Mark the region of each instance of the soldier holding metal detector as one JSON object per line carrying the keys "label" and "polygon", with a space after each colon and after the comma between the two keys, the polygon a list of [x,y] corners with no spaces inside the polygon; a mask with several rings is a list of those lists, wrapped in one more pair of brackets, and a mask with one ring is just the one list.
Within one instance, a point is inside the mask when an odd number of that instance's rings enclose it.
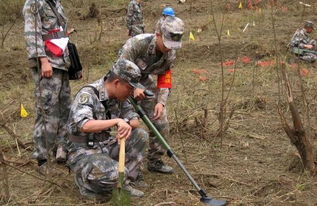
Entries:
{"label": "soldier holding metal detector", "polygon": [[315,62],[317,59],[317,53],[316,48],[317,45],[316,40],[310,38],[309,35],[314,30],[314,26],[313,22],[309,21],[305,21],[304,26],[304,28],[300,29],[297,30],[293,36],[290,43],[290,46],[293,53],[299,56],[299,58],[305,61],[310,62]]}
{"label": "soldier holding metal detector", "polygon": [[[176,55],[176,49],[181,48],[181,41],[184,30],[184,24],[182,20],[176,17],[167,16],[162,23],[161,27],[157,29],[155,34],[141,34],[129,39],[120,51],[120,58],[129,60],[135,63],[141,70],[141,78],[140,83],[155,94],[155,96],[150,98],[145,98],[144,90],[140,89],[135,90],[134,95],[136,98],[141,99],[140,103],[161,133],[166,137],[169,135],[169,126],[166,111],[166,105],[170,90],[172,86],[171,79],[171,71]],[[148,170],[153,172],[168,173],[173,173],[173,168],[167,165],[161,160],[161,156],[165,153],[165,150],[156,138],[154,134],[150,134],[150,139],[148,155]],[[152,75],[158,75],[158,83],[155,82]]]}

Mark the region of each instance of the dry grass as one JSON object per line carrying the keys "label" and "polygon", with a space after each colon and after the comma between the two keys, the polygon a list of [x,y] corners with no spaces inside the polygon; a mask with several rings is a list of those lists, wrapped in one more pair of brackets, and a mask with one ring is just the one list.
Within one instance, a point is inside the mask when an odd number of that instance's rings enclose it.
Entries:
{"label": "dry grass", "polygon": [[[274,65],[264,67],[256,66],[259,61],[273,61],[275,56],[270,16],[270,10],[264,2],[261,12],[252,10],[239,10],[234,2],[229,10],[222,9],[224,4],[217,4],[216,21],[220,21],[220,12],[226,12],[223,37],[224,60],[234,60],[237,53],[240,58],[236,66],[235,79],[229,104],[235,111],[221,147],[220,140],[215,135],[219,126],[217,121],[221,97],[220,70],[220,58],[208,0],[189,1],[182,5],[170,0],[162,2],[151,0],[145,1],[146,31],[151,32],[155,21],[158,17],[163,4],[170,3],[176,10],[178,15],[185,20],[187,30],[185,35],[183,48],[178,52],[178,58],[174,73],[174,86],[168,107],[172,130],[171,145],[201,186],[215,197],[230,200],[231,205],[315,205],[317,201],[316,179],[300,171],[295,148],[291,146],[280,125],[276,109],[276,104],[279,96],[277,84],[276,69]],[[101,12],[101,20],[104,30],[99,42],[100,27],[96,18],[81,20],[82,15],[86,15],[92,2],[73,0],[64,2],[72,23],[78,31],[72,38],[77,44],[84,64],[85,79],[71,83],[73,94],[83,85],[96,79],[105,74],[116,57],[117,51],[127,38],[127,33],[124,24],[124,12],[126,1],[94,1]],[[0,50],[0,102],[1,120],[21,137],[24,143],[31,142],[34,117],[33,83],[25,59],[24,40],[22,35],[23,23],[20,19],[6,40],[6,47]],[[8,202],[2,201],[2,205],[99,205],[93,201],[81,198],[73,182],[72,176],[63,166],[55,165],[63,174],[47,179],[61,186],[57,186],[8,167],[10,198]],[[172,205],[199,205],[198,195],[178,168],[176,174],[170,176],[151,174],[144,170],[146,180],[151,186],[146,191],[146,197],[141,199],[133,199],[133,205],[154,205],[168,201]],[[286,56],[285,46],[301,22],[302,9],[296,1],[282,1],[276,16],[277,45],[282,56]],[[31,152],[17,147],[15,141],[0,127],[1,148],[12,165],[32,175],[37,175],[35,162],[29,160]],[[316,65],[304,64],[300,65],[310,71],[309,75],[304,77],[304,84],[311,109],[310,114],[314,132],[316,131]],[[288,67],[296,96],[296,101],[300,107],[302,115],[304,110],[297,73],[289,63]],[[306,10],[304,19],[317,20],[313,10],[317,5],[313,0],[306,2],[313,4],[313,8]],[[230,66],[225,68],[225,87],[227,92],[233,75]],[[23,119],[19,117],[19,103],[23,103],[30,114],[28,118]],[[193,31],[197,41],[188,41],[188,31]],[[240,61],[243,56],[249,56],[251,61],[245,64]],[[203,74],[194,74],[193,69],[204,69]],[[246,31],[241,32],[247,23],[251,23]],[[203,82],[199,76],[208,77]],[[206,118],[204,109],[209,112]],[[166,160],[175,167],[173,162]],[[231,35],[227,36],[228,29]],[[281,9],[287,7],[288,11]]]}

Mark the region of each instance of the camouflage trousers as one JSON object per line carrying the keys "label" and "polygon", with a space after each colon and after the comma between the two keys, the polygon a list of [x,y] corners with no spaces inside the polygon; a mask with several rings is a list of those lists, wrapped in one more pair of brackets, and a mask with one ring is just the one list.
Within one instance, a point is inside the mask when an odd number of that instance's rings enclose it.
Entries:
{"label": "camouflage trousers", "polygon": [[[112,192],[113,188],[117,185],[118,177],[118,166],[119,146],[115,138],[109,141],[97,142],[92,149],[87,147],[85,143],[70,143],[69,150],[69,157],[67,163],[68,165],[75,174],[74,178],[76,184],[79,189],[81,194],[88,197],[92,197],[100,199],[107,199]],[[126,185],[131,181],[136,180],[144,155],[145,148],[148,140],[148,134],[145,130],[138,128],[133,130],[131,135],[126,142],[126,158],[125,167]]]}
{"label": "camouflage trousers", "polygon": [[53,69],[53,76],[50,78],[41,78],[41,75],[36,68],[32,68],[32,72],[35,85],[35,95],[36,101],[35,105],[36,109],[36,116],[33,136],[33,140],[35,145],[35,150],[32,157],[38,160],[45,160],[48,158],[48,154],[53,155],[56,151],[58,145],[66,145],[66,141],[67,131],[66,126],[70,109],[71,102],[69,80],[67,71],[65,71],[58,69]]}
{"label": "camouflage trousers", "polygon": [[305,54],[300,56],[300,60],[301,59],[308,62],[312,63],[316,61],[317,59],[317,55],[312,53],[305,53]]}
{"label": "camouflage trousers", "polygon": [[144,32],[144,25],[132,25],[131,28],[130,32],[129,30],[129,34],[132,38],[133,37],[137,35],[145,33]]}
{"label": "camouflage trousers", "polygon": [[[141,101],[139,103],[146,113],[147,115],[158,130],[163,136],[163,137],[168,138],[169,136],[169,123],[167,117],[166,105],[163,109],[163,112],[159,120],[153,120],[154,116],[154,108],[157,103],[157,99],[158,91],[156,85],[151,76],[150,76],[144,80],[141,80],[140,83],[146,88],[151,91],[156,95],[152,98],[148,98]],[[156,138],[155,134],[152,132],[150,132],[149,145],[148,153],[147,158],[150,162],[154,162],[161,159],[161,157],[166,151],[164,147],[161,144],[158,138]]]}

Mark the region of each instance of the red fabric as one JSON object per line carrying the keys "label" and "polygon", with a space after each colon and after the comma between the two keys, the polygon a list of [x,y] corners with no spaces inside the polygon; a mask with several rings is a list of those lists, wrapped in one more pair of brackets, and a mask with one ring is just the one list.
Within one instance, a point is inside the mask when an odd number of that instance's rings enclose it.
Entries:
{"label": "red fabric", "polygon": [[245,56],[241,58],[241,61],[245,64],[249,63],[251,60],[249,57]]}
{"label": "red fabric", "polygon": [[59,47],[51,42],[50,40],[46,40],[45,43],[46,48],[53,54],[58,57],[62,56],[63,54],[63,50]]}
{"label": "red fabric", "polygon": [[170,69],[168,70],[163,74],[159,75],[158,74],[157,84],[157,88],[172,88],[172,74]]}
{"label": "red fabric", "polygon": [[235,64],[235,61],[233,60],[229,60],[224,62],[223,61],[223,66],[231,66]]}
{"label": "red fabric", "polygon": [[[63,54],[63,50],[59,47],[51,42],[50,40],[46,40],[45,42],[45,46],[48,50],[49,51],[54,55],[58,57],[62,56]],[[48,32],[49,34],[57,32],[58,32],[61,30],[58,28],[51,30]]]}

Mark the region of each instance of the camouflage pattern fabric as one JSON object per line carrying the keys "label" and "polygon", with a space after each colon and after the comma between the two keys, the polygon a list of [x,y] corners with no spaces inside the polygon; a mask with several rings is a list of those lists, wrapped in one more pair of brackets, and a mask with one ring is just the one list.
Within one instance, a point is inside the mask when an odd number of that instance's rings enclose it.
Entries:
{"label": "camouflage pattern fabric", "polygon": [[[71,104],[69,81],[67,70],[69,65],[68,50],[64,51],[64,56],[60,57],[55,56],[46,49],[42,36],[48,34],[50,30],[61,28],[58,24],[57,18],[48,4],[45,0],[26,0],[24,5],[23,12],[25,25],[24,29],[28,55],[33,74],[35,85],[36,108],[37,114],[35,123],[34,134],[35,150],[33,157],[39,160],[44,160],[47,158],[48,152],[54,153],[59,144],[63,145],[66,144],[66,124]],[[53,76],[50,78],[41,78],[38,66],[38,57],[47,57],[53,69]],[[58,12],[66,22],[67,21],[60,0],[55,0],[55,5]]]}
{"label": "camouflage pattern fabric", "polygon": [[[314,46],[313,49],[317,49],[316,48],[317,45],[316,40],[309,38],[308,34],[304,28],[296,31],[291,40],[290,45],[293,49],[293,47],[297,47],[301,49],[304,49],[304,45],[312,45]],[[304,53],[304,55],[301,55],[300,58],[304,60],[304,61],[313,62],[317,60],[317,56],[316,54],[308,53]]]}
{"label": "camouflage pattern fabric", "polygon": [[159,31],[161,27],[163,21],[165,20],[166,16],[162,16],[157,22],[154,29],[154,32]]}
{"label": "camouflage pattern fabric", "polygon": [[[154,34],[141,34],[129,39],[125,44],[121,50],[119,54],[121,58],[129,60],[133,62],[140,68],[142,76],[140,82],[144,87],[150,90],[155,94],[154,98],[146,99],[139,102],[147,114],[152,120],[153,117],[154,107],[157,103],[161,103],[164,105],[166,105],[169,94],[169,89],[165,88],[158,89],[156,83],[153,79],[152,75],[163,74],[167,70],[173,68],[173,63],[176,57],[176,51],[174,50],[169,51],[168,53],[162,54],[157,53],[156,48],[156,38]],[[165,150],[161,146],[159,142],[155,137],[153,133],[150,136],[150,147],[148,157],[149,160],[152,161],[158,160],[164,154]],[[164,107],[163,113],[160,119],[152,121],[164,137],[168,138],[169,134],[169,124],[167,118],[166,107]]]}
{"label": "camouflage pattern fabric", "polygon": [[[111,118],[126,118],[130,120],[138,118],[138,114],[134,112],[133,107],[128,101],[123,102],[113,99],[109,99],[108,95],[104,86],[105,77],[89,85],[96,88],[99,92],[99,98],[95,93],[91,87],[85,87],[79,91],[72,105],[68,123],[68,130],[70,134],[80,138],[87,138],[91,135],[100,141],[95,142],[93,148],[88,147],[86,143],[82,143],[70,142],[69,148],[69,157],[67,163],[75,174],[75,181],[82,195],[99,198],[107,198],[111,193],[112,189],[116,186],[118,179],[117,163],[118,157],[118,146],[116,138],[112,137],[109,130],[107,130],[97,133],[84,133],[79,130],[88,120],[94,119],[98,120],[105,119],[109,119],[108,112],[110,112]],[[148,135],[145,130],[138,128],[133,130],[131,135],[126,142],[126,184],[136,179],[140,165],[143,159],[145,147],[148,140]],[[107,105],[105,109],[103,102]]]}
{"label": "camouflage pattern fabric", "polygon": [[[118,159],[119,147],[116,140],[112,137],[105,141],[96,143],[94,148],[87,148],[86,143],[71,143],[69,147],[69,157],[67,163],[71,169],[75,174],[75,182],[82,195],[90,197],[94,197],[100,199],[107,199],[111,195],[113,188],[118,184]],[[138,174],[140,164],[142,163],[145,147],[147,143],[148,135],[145,130],[137,128],[133,130],[131,136],[126,142],[126,157],[125,170],[126,180],[125,184],[135,180]]]}
{"label": "camouflage pattern fabric", "polygon": [[53,69],[53,76],[50,78],[41,78],[37,68],[32,68],[32,72],[35,85],[36,109],[36,116],[33,136],[35,145],[35,151],[32,157],[38,160],[43,160],[47,159],[48,152],[53,155],[58,145],[62,145],[66,146],[67,136],[67,130],[66,126],[71,103],[70,92],[71,94],[68,77],[68,73],[65,71],[57,69]]}
{"label": "camouflage pattern fabric", "polygon": [[[70,64],[70,61],[68,55],[69,53],[67,47],[63,56],[59,57],[55,56],[48,51],[43,40],[42,35],[45,35],[49,33],[49,31],[60,28],[60,26],[54,13],[48,4],[45,0],[26,0],[23,10],[24,20],[25,24],[24,29],[24,34],[26,41],[28,56],[31,66],[32,67],[36,66],[37,62],[36,61],[38,57],[47,57],[53,68],[61,69],[66,71]],[[67,20],[63,8],[60,2],[60,0],[56,0],[56,9],[66,23]],[[66,28],[63,29],[66,30]]]}
{"label": "camouflage pattern fabric", "polygon": [[127,20],[127,25],[129,32],[132,37],[136,35],[144,33],[144,26],[143,19],[142,8],[140,4],[135,0],[131,0],[128,6],[127,17],[126,22]]}

